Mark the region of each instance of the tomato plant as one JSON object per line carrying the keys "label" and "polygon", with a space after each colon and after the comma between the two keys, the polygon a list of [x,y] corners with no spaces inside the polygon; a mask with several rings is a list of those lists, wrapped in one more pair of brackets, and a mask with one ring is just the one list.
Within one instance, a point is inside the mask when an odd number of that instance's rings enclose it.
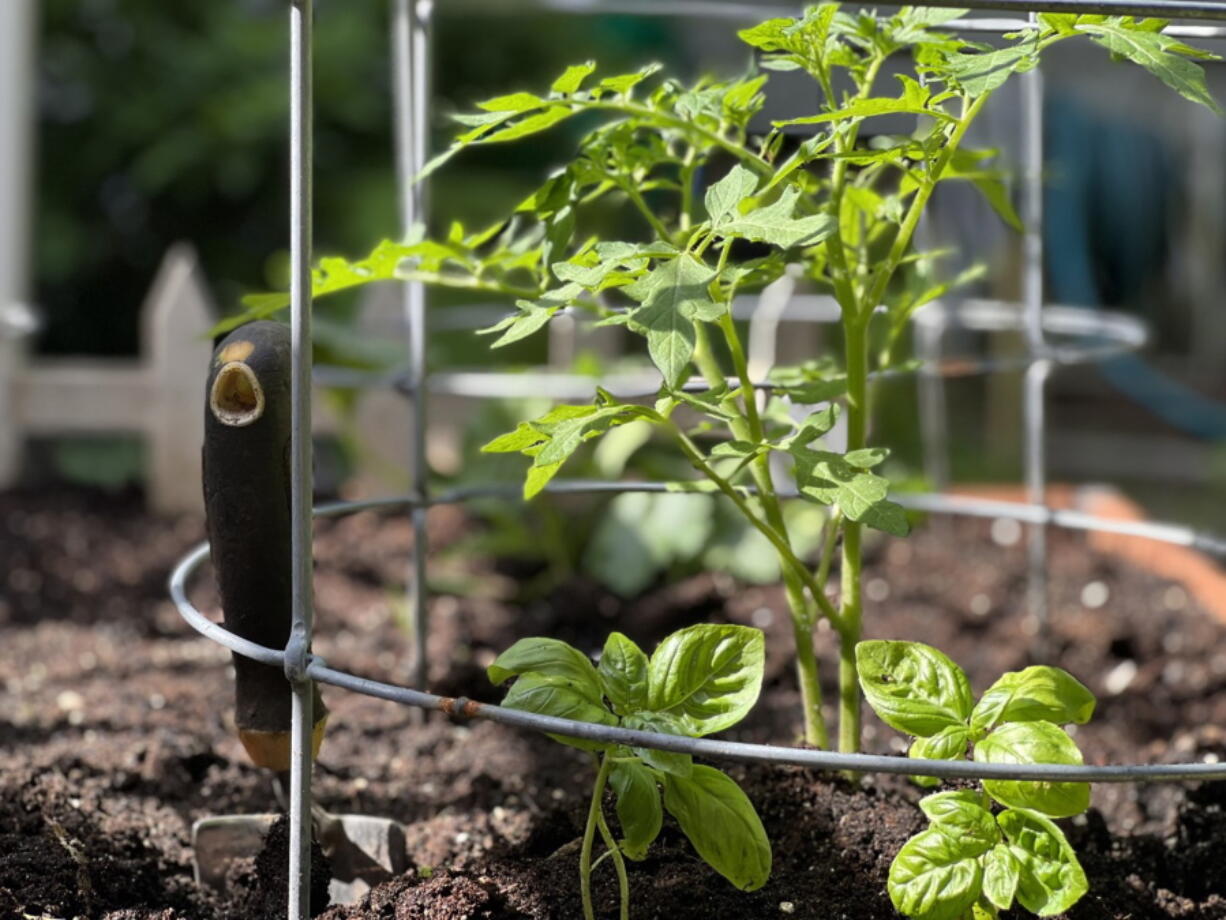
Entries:
{"label": "tomato plant", "polygon": [[[455,117],[465,130],[423,170],[423,178],[472,148],[536,138],[562,122],[583,117],[593,123],[572,156],[504,220],[475,232],[455,222],[445,236],[381,242],[364,260],[323,259],[314,277],[317,295],[392,277],[513,297],[517,310],[489,329],[495,348],[534,335],[562,311],[579,311],[640,336],[662,380],[654,401],[631,401],[599,387],[589,404],[558,406],[488,443],[484,449],[529,457],[524,496],[543,491],[579,446],[633,420],[648,423],[689,461],[701,478],[674,488],[719,492],[777,552],[792,618],[806,742],[827,748],[832,742],[823,713],[813,632],[823,618],[833,627],[840,644],[838,747],[847,752],[859,749],[861,707],[855,649],[861,635],[861,551],[864,527],[904,536],[909,524],[879,469],[889,452],[870,442],[870,372],[897,366],[899,342],[913,312],[966,279],[934,276],[940,253],[917,251],[914,235],[928,203],[942,182],[970,182],[1008,223],[1019,226],[992,151],[968,148],[966,134],[996,90],[1014,74],[1034,68],[1044,50],[1065,40],[1088,40],[1149,70],[1183,97],[1217,110],[1196,59],[1212,56],[1162,33],[1163,20],[1048,13],[995,46],[960,38],[944,27],[966,11],[907,7],[889,16],[822,4],[793,19],[771,19],[738,34],[757,53],[760,69],[741,78],[681,84],[652,68],[602,77],[591,61],[567,68],[544,93],[510,92]],[[793,263],[813,286],[832,293],[841,311],[841,352],[754,380],[731,308],[735,296],[777,279]],[[754,130],[765,101],[770,71],[802,71],[814,81],[815,111]],[[802,498],[828,509],[816,564],[802,557],[780,500],[779,463],[787,465]],[[623,206],[641,217],[641,239],[603,239],[586,228],[597,203]],[[862,138],[862,128],[879,117],[913,116],[911,133]],[[284,307],[285,294],[253,297],[242,320]],[[841,548],[838,603],[826,596],[833,556]],[[842,415],[847,447],[837,451],[824,441]],[[909,55],[910,71],[883,78],[886,62]]]}

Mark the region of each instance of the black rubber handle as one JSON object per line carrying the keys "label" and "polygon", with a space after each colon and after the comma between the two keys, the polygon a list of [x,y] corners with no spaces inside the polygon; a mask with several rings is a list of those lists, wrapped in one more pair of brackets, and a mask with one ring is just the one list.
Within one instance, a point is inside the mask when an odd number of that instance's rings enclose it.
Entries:
{"label": "black rubber handle", "polygon": [[[292,624],[290,447],[291,417],[291,360],[289,328],[280,323],[261,321],[244,325],[226,336],[215,349],[206,391],[203,481],[211,556],[228,630],[267,647],[284,648]],[[236,655],[236,724],[243,744],[254,763],[275,770],[288,770],[292,696],[283,670]],[[317,754],[327,713],[315,687],[314,749]]]}

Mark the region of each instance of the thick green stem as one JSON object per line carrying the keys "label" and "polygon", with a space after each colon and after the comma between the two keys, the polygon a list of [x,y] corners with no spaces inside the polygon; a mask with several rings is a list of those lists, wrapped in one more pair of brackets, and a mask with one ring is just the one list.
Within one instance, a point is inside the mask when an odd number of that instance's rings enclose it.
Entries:
{"label": "thick green stem", "polygon": [[594,837],[599,824],[602,820],[602,797],[613,763],[607,755],[600,758],[600,764],[594,785],[581,849],[580,864],[581,897],[584,920],[595,920],[591,891],[592,853]]}
{"label": "thick green stem", "polygon": [[[617,874],[619,887],[619,920],[629,920],[629,912],[630,900],[629,885],[625,862],[620,850],[608,826],[602,810],[597,812],[597,827],[607,848],[607,855],[611,856]],[[604,760],[609,761],[609,754],[604,754]]]}
{"label": "thick green stem", "polygon": [[[822,697],[817,662],[813,646],[813,629],[816,621],[811,606],[806,600],[803,582],[785,566],[780,566],[793,624],[797,677],[801,692],[805,743],[821,748],[829,748],[829,735],[822,713]],[[741,383],[741,395],[744,408],[744,427],[752,443],[764,441],[764,433],[745,354],[731,314],[725,314],[720,324],[737,376]],[[755,458],[750,467],[767,522],[791,545],[786,524],[773,482],[768,453]],[[746,435],[733,431],[739,438]]]}
{"label": "thick green stem", "polygon": [[[843,542],[841,580],[841,608],[837,625],[840,637],[839,700],[839,749],[844,752],[859,751],[861,730],[861,700],[855,657],[855,647],[861,637],[861,523],[845,519],[843,526]],[[860,319],[845,319],[844,326],[847,381],[847,452],[866,447],[868,412],[867,398],[868,364],[867,317]]]}

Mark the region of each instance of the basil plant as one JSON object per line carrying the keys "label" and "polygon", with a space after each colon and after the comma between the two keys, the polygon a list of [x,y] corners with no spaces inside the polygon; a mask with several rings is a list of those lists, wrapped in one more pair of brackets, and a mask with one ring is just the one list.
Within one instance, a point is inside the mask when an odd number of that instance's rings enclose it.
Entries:
{"label": "basil plant", "polygon": [[[913,920],[988,920],[1017,904],[1042,918],[1068,910],[1088,889],[1086,876],[1062,830],[1051,820],[1079,815],[1089,807],[1089,785],[1081,782],[984,780],[978,789],[937,792],[919,802],[931,824],[907,842],[892,862],[887,885],[894,907]],[[1090,690],[1060,668],[1036,666],[1004,674],[975,702],[966,673],[939,650],[917,642],[867,641],[856,646],[860,680],[867,701],[884,723],[915,738],[909,750],[910,757],[944,760],[963,759],[970,748],[975,762],[1010,764],[1082,764],[1081,752],[1062,725],[1089,721],[1096,702]]]}
{"label": "basil plant", "polygon": [[[487,671],[496,685],[514,679],[502,706],[536,713],[649,732],[698,737],[727,729],[740,721],[757,701],[764,673],[764,636],[758,629],[734,625],[695,625],[669,635],[649,657],[631,640],[617,631],[609,636],[596,667],[586,655],[564,642],[548,638],[523,638],[499,656]],[[554,740],[592,753],[596,772],[580,856],[581,897],[585,920],[595,920],[591,889],[591,874],[599,860],[610,858],[619,882],[619,917],[629,918],[629,882],[624,859],[642,860],[661,830],[665,811],[672,815],[700,857],[742,891],[758,889],[769,879],[772,849],[754,807],[737,784],[717,768],[694,763],[691,755],[553,735]],[[616,841],[605,819],[603,797],[607,785],[614,789],[622,838]],[[593,863],[594,838],[599,833],[606,851]]]}

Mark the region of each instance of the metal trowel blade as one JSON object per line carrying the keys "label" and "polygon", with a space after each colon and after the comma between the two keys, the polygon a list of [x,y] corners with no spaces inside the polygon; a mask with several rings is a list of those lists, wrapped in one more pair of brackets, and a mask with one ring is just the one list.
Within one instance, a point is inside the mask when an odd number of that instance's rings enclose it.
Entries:
{"label": "metal trowel blade", "polygon": [[[403,826],[389,819],[362,815],[332,815],[319,832],[319,839],[332,868],[329,892],[333,904],[354,904],[375,885],[408,870],[409,864]],[[266,834],[280,816],[275,814],[257,814],[214,817],[198,820],[192,828],[193,862],[196,881],[199,885],[219,890],[225,889],[230,868],[237,859],[254,859],[263,847]]]}

